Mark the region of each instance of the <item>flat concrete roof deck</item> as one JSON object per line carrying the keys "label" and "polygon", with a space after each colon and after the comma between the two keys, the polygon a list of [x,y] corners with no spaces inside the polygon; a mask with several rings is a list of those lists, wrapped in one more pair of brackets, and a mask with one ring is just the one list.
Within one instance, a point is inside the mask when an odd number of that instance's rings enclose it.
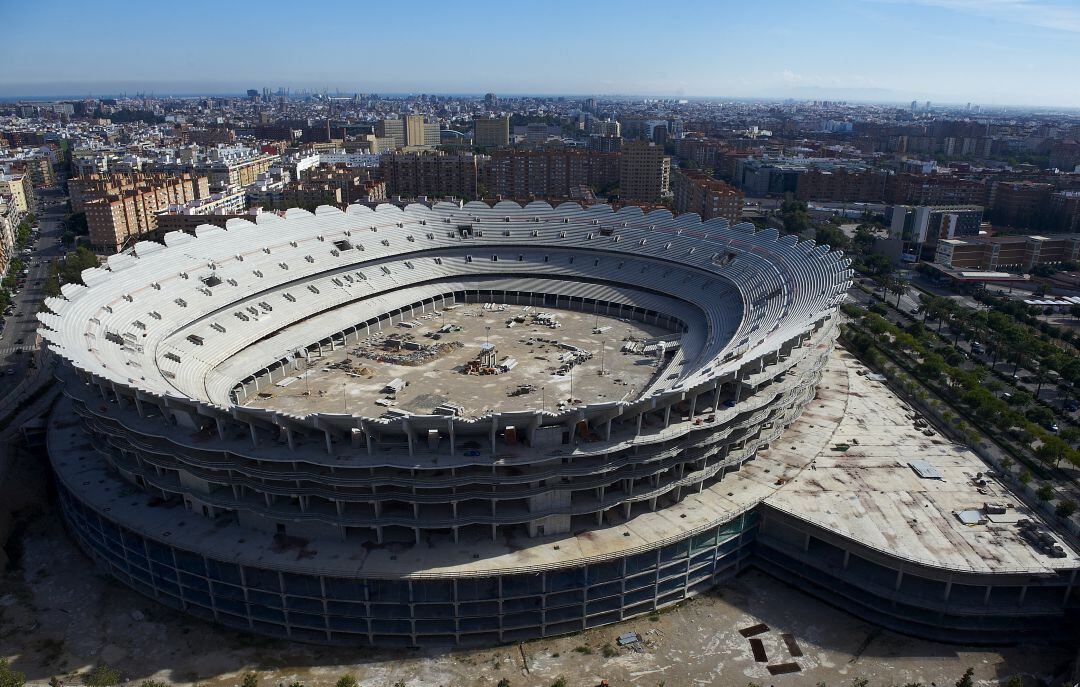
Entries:
{"label": "flat concrete roof deck", "polygon": [[[970,526],[960,523],[956,511],[982,508],[985,502],[1009,505],[1009,514],[1039,522],[1043,520],[996,480],[989,477],[982,488],[972,481],[977,472],[985,475],[990,467],[969,448],[954,443],[932,427],[932,437],[913,424],[919,415],[885,386],[856,373],[867,369],[857,360],[839,348],[835,354],[845,362],[848,391],[847,410],[811,466],[766,501],[770,506],[865,545],[905,560],[968,572],[1040,572],[1077,567],[1080,557],[1062,542],[1068,556],[1054,559],[1039,552],[1020,538],[1016,523],[992,523]],[[920,478],[908,463],[915,460],[926,460],[944,476],[941,480]],[[769,457],[789,449],[788,434],[784,435]],[[832,450],[838,443],[851,445],[846,451]]]}

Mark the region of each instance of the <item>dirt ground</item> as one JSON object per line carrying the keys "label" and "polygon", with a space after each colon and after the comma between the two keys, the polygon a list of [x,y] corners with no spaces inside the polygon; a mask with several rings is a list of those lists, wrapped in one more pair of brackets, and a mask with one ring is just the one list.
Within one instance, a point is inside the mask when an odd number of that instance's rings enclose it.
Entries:
{"label": "dirt ground", "polygon": [[[658,371],[653,356],[628,354],[620,351],[628,336],[640,340],[671,334],[663,328],[634,321],[565,310],[525,308],[511,304],[487,311],[480,305],[471,305],[419,320],[414,328],[395,327],[372,337],[370,342],[312,356],[300,379],[282,387],[283,380],[247,400],[248,405],[299,414],[348,411],[377,417],[387,409],[376,404],[376,399],[390,400],[395,408],[419,414],[430,414],[436,406],[447,402],[462,406],[465,416],[478,416],[496,410],[559,410],[571,397],[584,403],[620,400],[642,394]],[[418,345],[458,344],[462,347],[415,366],[395,364],[358,354],[359,349],[371,354],[386,353],[381,344],[390,338],[407,338]],[[499,362],[511,357],[519,362],[511,372],[497,375],[465,375],[466,364],[477,357],[485,341],[496,346]],[[558,374],[559,360],[567,351],[537,338],[575,346],[594,355],[574,367],[572,374]],[[531,315],[540,312],[552,314],[561,326],[553,329],[531,321]],[[383,388],[396,377],[410,385],[393,395],[383,394]],[[348,374],[332,366],[349,359],[355,369],[367,370],[362,374]],[[436,333],[443,326],[459,327],[457,331],[441,334],[438,342],[424,335]],[[510,397],[509,391],[527,383],[533,387],[530,393]],[[526,320],[508,329],[505,322],[516,315]]]}
{"label": "dirt ground", "polygon": [[[176,684],[221,687],[238,685],[246,671],[258,671],[262,687],[274,687],[298,681],[309,687],[331,686],[343,673],[352,673],[363,687],[493,687],[504,677],[515,687],[547,687],[562,675],[568,687],[590,687],[607,678],[612,686],[747,685],[851,685],[854,678],[868,678],[870,686],[902,684],[913,681],[951,686],[969,665],[975,669],[976,685],[995,685],[1018,673],[1029,686],[1069,670],[1076,648],[1046,645],[985,649],[921,641],[883,631],[824,604],[753,569],[715,591],[670,611],[577,635],[485,650],[437,651],[388,651],[329,649],[242,635],[168,610],[102,575],[66,536],[55,512],[37,516],[17,532],[13,548],[15,566],[0,582],[0,654],[26,675],[28,684],[43,685],[54,674],[75,685],[92,666],[102,663],[118,668],[126,679],[137,682],[152,678]],[[771,677],[762,663],[755,662],[748,642],[737,630],[762,622],[771,628],[760,636],[771,662],[795,661],[802,672]],[[640,651],[616,647],[616,637],[625,632],[641,633]],[[792,633],[805,656],[791,659],[780,633]]]}

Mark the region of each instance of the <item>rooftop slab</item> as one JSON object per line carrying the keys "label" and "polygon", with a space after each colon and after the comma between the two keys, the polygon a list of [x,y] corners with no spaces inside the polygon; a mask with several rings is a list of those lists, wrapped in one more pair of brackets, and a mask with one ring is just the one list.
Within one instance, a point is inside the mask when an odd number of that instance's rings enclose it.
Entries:
{"label": "rooftop slab", "polygon": [[[842,369],[831,366],[823,385],[841,375],[847,388],[845,412],[838,423],[817,426],[806,416],[798,422],[808,431],[816,431],[821,449],[807,468],[767,499],[768,505],[888,555],[931,566],[978,573],[1019,571],[1037,573],[1076,567],[1080,562],[1077,553],[1061,542],[1068,555],[1064,558],[1049,558],[1021,539],[1015,521],[1024,517],[1036,522],[1043,520],[995,479],[986,477],[990,467],[969,448],[952,442],[938,431],[914,426],[920,415],[880,382],[869,380],[865,366],[839,348],[834,354]],[[1004,504],[1015,517],[1006,522],[964,525],[955,514],[960,511],[983,508],[985,503]],[[792,450],[788,432],[767,455],[769,459],[806,453]],[[926,461],[941,474],[942,479],[922,478],[908,463],[913,461]],[[985,486],[972,481],[979,472],[985,479]],[[832,390],[823,388],[820,396],[828,396]],[[834,450],[846,443],[848,450]]]}

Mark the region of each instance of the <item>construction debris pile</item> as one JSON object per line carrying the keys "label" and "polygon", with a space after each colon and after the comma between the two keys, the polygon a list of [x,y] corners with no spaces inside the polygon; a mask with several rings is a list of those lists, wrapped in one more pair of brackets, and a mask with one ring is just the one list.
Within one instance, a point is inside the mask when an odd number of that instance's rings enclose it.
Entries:
{"label": "construction debris pile", "polygon": [[464,345],[457,341],[428,344],[415,341],[411,334],[400,335],[396,334],[388,336],[378,333],[364,339],[353,352],[359,357],[378,362],[407,366],[418,366],[442,357],[452,351],[460,348]]}
{"label": "construction debris pile", "polygon": [[496,348],[492,343],[483,344],[477,357],[467,362],[462,371],[468,375],[495,375],[508,372],[518,365],[518,361],[514,358],[509,356],[499,362]]}
{"label": "construction debris pile", "polygon": [[650,339],[639,339],[635,337],[627,337],[624,341],[621,351],[625,354],[650,356],[660,359],[680,348],[681,344],[678,336]]}

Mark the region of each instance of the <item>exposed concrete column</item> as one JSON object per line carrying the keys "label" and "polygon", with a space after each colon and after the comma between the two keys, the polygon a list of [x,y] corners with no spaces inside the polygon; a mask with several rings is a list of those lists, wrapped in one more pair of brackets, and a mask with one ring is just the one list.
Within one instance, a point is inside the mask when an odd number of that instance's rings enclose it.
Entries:
{"label": "exposed concrete column", "polygon": [[334,456],[332,440],[332,435],[328,429],[324,430],[325,438],[326,451],[329,456]]}
{"label": "exposed concrete column", "polygon": [[898,591],[901,586],[903,578],[903,569],[897,571],[896,580],[895,579],[894,589]]}
{"label": "exposed concrete column", "polygon": [[286,426],[284,427],[286,434],[288,445],[291,451],[295,451],[295,441],[292,429]]}
{"label": "exposed concrete column", "polygon": [[809,533],[805,533],[803,548],[803,552],[808,552],[811,540],[811,536]]}
{"label": "exposed concrete column", "polygon": [[496,416],[493,415],[491,419],[490,437],[491,449],[493,454],[497,452],[496,443],[497,425],[497,421]]}
{"label": "exposed concrete column", "polygon": [[636,430],[636,435],[640,436],[642,428],[644,412],[640,412],[637,417]]}
{"label": "exposed concrete column", "polygon": [[407,439],[409,456],[414,456],[414,440],[413,431],[406,417],[402,421],[402,428],[404,429]]}
{"label": "exposed concrete column", "polygon": [[1021,588],[1020,596],[1018,604],[1019,606],[1023,606],[1025,602],[1028,586],[1024,584]]}
{"label": "exposed concrete column", "polygon": [[611,438],[613,419],[609,418],[606,424],[605,440],[609,442]]}
{"label": "exposed concrete column", "polygon": [[666,428],[670,426],[670,418],[671,414],[672,404],[670,404],[665,407],[664,416],[664,427]]}
{"label": "exposed concrete column", "polygon": [[448,420],[448,432],[450,447],[450,454],[454,455],[456,450],[455,431],[455,424],[451,416]]}
{"label": "exposed concrete column", "polygon": [[691,400],[690,407],[689,416],[692,422],[696,412],[697,401],[699,394],[695,394]]}
{"label": "exposed concrete column", "polygon": [[990,596],[994,585],[986,585],[986,590],[984,594],[984,598],[983,602],[984,606],[988,605]]}
{"label": "exposed concrete column", "polygon": [[[225,429],[223,420],[219,417],[215,417],[215,421],[218,434],[220,440],[225,441]],[[136,405],[139,406],[136,396]]]}
{"label": "exposed concrete column", "polygon": [[848,566],[850,557],[850,551],[845,549],[844,554],[842,566],[842,569],[846,570]]}
{"label": "exposed concrete column", "polygon": [[944,601],[948,601],[951,594],[951,590],[953,582],[951,578],[946,582],[943,598]]}
{"label": "exposed concrete column", "polygon": [[137,412],[140,418],[145,418],[144,408],[140,399],[137,392],[134,396],[134,401]]}
{"label": "exposed concrete column", "polygon": [[249,422],[248,424],[252,443],[253,447],[258,447],[258,441],[257,432],[255,426],[253,422]]}

